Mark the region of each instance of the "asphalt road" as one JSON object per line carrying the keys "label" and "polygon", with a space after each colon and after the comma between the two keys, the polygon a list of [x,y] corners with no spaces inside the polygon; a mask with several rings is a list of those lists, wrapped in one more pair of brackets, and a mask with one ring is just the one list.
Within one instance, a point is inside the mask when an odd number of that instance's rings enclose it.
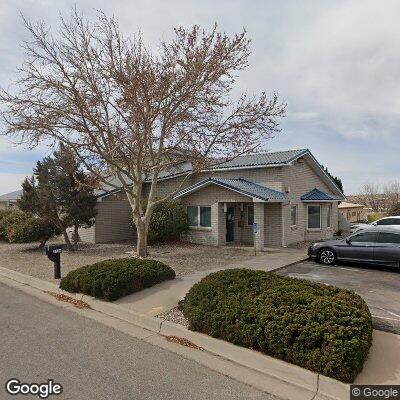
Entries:
{"label": "asphalt road", "polygon": [[63,386],[63,395],[49,397],[53,399],[90,400],[113,399],[117,400],[178,399],[230,399],[271,400],[275,398],[175,354],[132,337],[87,318],[35,298],[15,289],[0,284],[0,399],[20,399],[39,398],[31,396],[10,396],[5,391],[5,383],[11,378],[18,378],[21,382],[42,383],[51,378]]}
{"label": "asphalt road", "polygon": [[399,269],[386,267],[344,263],[333,266],[326,266],[310,260],[295,264],[276,271],[277,274],[298,278],[316,281],[348,289],[353,291],[361,295],[368,305],[372,314],[375,328],[384,330],[400,334],[400,273]]}

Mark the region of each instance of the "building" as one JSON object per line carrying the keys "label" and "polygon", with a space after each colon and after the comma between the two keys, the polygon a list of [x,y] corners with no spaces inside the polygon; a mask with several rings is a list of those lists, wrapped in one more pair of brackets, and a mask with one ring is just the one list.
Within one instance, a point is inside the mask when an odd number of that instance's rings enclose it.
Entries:
{"label": "building", "polygon": [[13,192],[5,194],[0,196],[0,210],[15,208],[18,208],[17,202],[20,198],[22,193],[22,190],[18,190]]}
{"label": "building", "polygon": [[338,207],[339,212],[348,222],[353,223],[358,222],[362,222],[367,220],[367,209],[364,205],[355,203],[345,202],[341,202]]}
{"label": "building", "polygon": [[[182,239],[195,243],[219,246],[234,243],[251,245],[255,243],[257,248],[286,246],[300,241],[331,238],[338,227],[338,203],[346,198],[308,149],[256,154],[238,157],[233,160],[208,169],[189,179],[175,198],[180,200],[186,209],[191,223],[191,229]],[[122,190],[103,190],[98,197],[97,215],[94,226],[80,231],[81,240],[91,242],[106,242],[135,239],[129,221],[132,211]],[[158,195],[162,196],[173,192],[177,185],[191,170],[190,163],[183,163],[179,167],[161,176],[158,185]],[[149,190],[149,182],[144,189]]]}

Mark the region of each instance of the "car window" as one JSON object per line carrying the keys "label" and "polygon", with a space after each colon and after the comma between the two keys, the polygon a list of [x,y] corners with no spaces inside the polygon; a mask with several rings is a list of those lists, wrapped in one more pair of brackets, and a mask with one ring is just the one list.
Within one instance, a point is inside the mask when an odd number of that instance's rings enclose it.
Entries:
{"label": "car window", "polygon": [[351,238],[350,238],[352,242],[375,242],[376,240],[376,235],[378,235],[374,232],[364,232],[351,236]]}
{"label": "car window", "polygon": [[378,236],[377,242],[380,243],[387,243],[400,244],[400,234],[383,232],[380,232]]}
{"label": "car window", "polygon": [[377,221],[377,225],[400,225],[400,219],[394,218],[386,218],[388,219],[383,219],[379,221]]}

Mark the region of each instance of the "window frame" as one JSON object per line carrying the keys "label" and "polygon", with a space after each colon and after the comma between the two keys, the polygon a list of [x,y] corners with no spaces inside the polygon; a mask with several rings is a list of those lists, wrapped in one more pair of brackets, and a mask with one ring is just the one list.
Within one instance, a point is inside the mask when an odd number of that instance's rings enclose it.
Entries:
{"label": "window frame", "polygon": [[[212,220],[211,211],[212,213],[211,206],[209,205],[187,205],[186,208],[186,213],[188,216],[188,208],[191,207],[196,207],[197,209],[197,225],[189,225],[189,228],[194,229],[200,229],[211,230],[212,228]],[[210,226],[205,226],[201,225],[201,208],[209,208],[210,210]]]}
{"label": "window frame", "polygon": [[[254,205],[252,204],[248,204],[247,207],[247,216],[246,221],[248,226],[253,226],[254,224]],[[253,223],[251,224],[249,224],[249,208],[252,208],[253,210]]]}
{"label": "window frame", "polygon": [[[290,221],[291,227],[296,227],[298,222],[298,207],[296,203],[295,205],[291,205],[290,214]],[[295,210],[295,222],[293,225],[292,216],[292,211],[293,207]]]}
{"label": "window frame", "polygon": [[326,221],[327,223],[327,228],[332,228],[332,213],[333,209],[332,204],[328,204],[327,209],[327,217]]}
{"label": "window frame", "polygon": [[[320,204],[308,204],[307,207],[307,230],[310,231],[318,231],[322,230],[322,208]],[[311,207],[319,207],[319,228],[310,228],[309,225],[309,208]]]}

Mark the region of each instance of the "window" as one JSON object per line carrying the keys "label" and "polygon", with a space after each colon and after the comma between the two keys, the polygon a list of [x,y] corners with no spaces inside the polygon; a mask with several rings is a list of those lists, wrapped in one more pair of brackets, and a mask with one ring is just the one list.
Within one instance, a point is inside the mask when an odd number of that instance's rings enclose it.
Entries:
{"label": "window", "polygon": [[332,206],[330,205],[328,205],[327,212],[327,227],[329,228],[331,227],[332,217]]}
{"label": "window", "polygon": [[383,219],[376,222],[377,225],[400,225],[400,218],[385,218],[387,219]]}
{"label": "window", "polygon": [[297,224],[297,206],[295,205],[291,207],[291,226],[296,226]]}
{"label": "window", "polygon": [[187,213],[189,221],[189,225],[192,227],[211,227],[211,207],[209,206],[188,206],[187,209]]}
{"label": "window", "polygon": [[400,234],[383,232],[380,232],[378,236],[377,242],[380,243],[385,243],[400,244]]}
{"label": "window", "polygon": [[310,229],[321,229],[321,206],[312,206],[310,204],[307,208],[308,217],[307,220],[307,228]]}
{"label": "window", "polygon": [[376,242],[376,238],[377,234],[374,232],[364,232],[351,236],[350,239],[353,242]]}
{"label": "window", "polygon": [[253,225],[254,223],[254,206],[252,205],[248,205],[247,208],[247,224],[249,225]]}
{"label": "window", "polygon": [[200,207],[200,226],[205,227],[211,227],[211,207],[202,207],[204,206]]}
{"label": "window", "polygon": [[194,226],[197,227],[198,225],[198,207],[196,206],[188,206],[187,209],[187,213],[189,221],[190,226]]}

